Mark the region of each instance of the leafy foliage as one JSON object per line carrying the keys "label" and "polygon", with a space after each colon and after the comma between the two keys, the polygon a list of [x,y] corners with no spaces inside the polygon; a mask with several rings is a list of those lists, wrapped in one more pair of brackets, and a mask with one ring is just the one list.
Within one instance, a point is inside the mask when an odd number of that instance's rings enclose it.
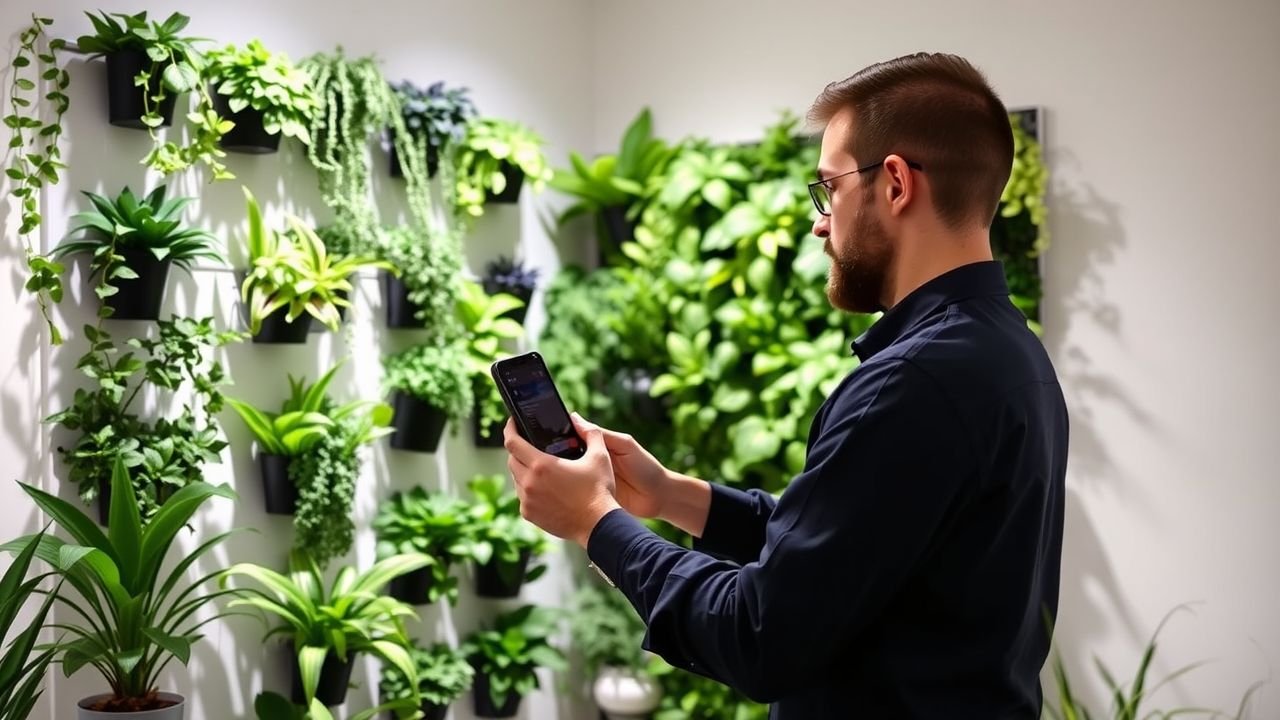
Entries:
{"label": "leafy foliage", "polygon": [[[149,21],[144,11],[133,15],[121,13],[87,13],[96,33],[79,37],[77,43],[82,50],[95,56],[130,50],[145,52],[151,63],[149,69],[143,71],[133,80],[136,86],[143,88],[145,113],[142,120],[156,145],[141,162],[166,175],[180,171],[200,162],[208,166],[215,180],[234,178],[221,160],[226,154],[218,145],[222,135],[235,124],[218,116],[204,82],[207,59],[198,46],[207,39],[179,35],[190,21],[189,17],[175,11],[163,22]],[[186,146],[162,141],[156,131],[164,123],[159,110],[167,96],[195,91],[198,100],[196,110],[186,116],[195,128]]]}
{"label": "leafy foliage", "polygon": [[[410,654],[418,671],[418,693],[423,700],[438,706],[447,706],[471,688],[475,671],[462,653],[443,643],[436,643],[425,649],[415,641],[410,650]],[[394,667],[383,668],[379,689],[383,702],[412,699],[413,691],[407,678]],[[413,716],[409,710],[398,714],[399,719]]]}
{"label": "leafy foliage", "polygon": [[[254,709],[257,720],[334,720],[333,714],[319,699],[313,698],[308,707],[294,705],[289,699],[275,692],[265,691],[255,696]],[[395,701],[384,702],[376,707],[364,710],[349,716],[348,720],[374,720],[380,713],[387,712],[403,713],[401,717],[412,717],[416,707],[411,700],[403,699]]]}
{"label": "leafy foliage", "polygon": [[384,383],[389,390],[403,391],[443,411],[450,421],[456,421],[468,415],[473,402],[466,347],[459,341],[442,346],[416,345],[385,359],[385,374]]}
{"label": "leafy foliage", "polygon": [[523,697],[540,686],[535,670],[539,667],[546,667],[556,670],[568,669],[563,654],[549,643],[557,625],[556,613],[550,609],[527,605],[513,611],[499,615],[490,628],[483,628],[470,635],[462,646],[461,652],[471,660],[477,671],[487,676],[492,700],[496,706],[501,706],[511,691]]}
{"label": "leafy foliage", "polygon": [[516,339],[524,334],[524,327],[506,314],[524,305],[524,301],[514,296],[503,293],[490,296],[480,284],[470,280],[463,280],[457,308],[464,330],[468,349],[468,370],[474,394],[479,401],[481,420],[480,426],[482,435],[487,436],[491,424],[502,422],[507,416],[504,403],[489,373],[492,363],[510,355],[502,347],[503,341]]}
{"label": "leafy foliage", "polygon": [[[56,186],[66,165],[61,162],[61,149],[58,144],[63,132],[62,119],[69,106],[68,88],[71,78],[66,70],[58,67],[57,53],[65,48],[65,42],[57,38],[49,38],[45,29],[54,23],[51,18],[32,15],[32,25],[22,31],[11,64],[11,82],[8,95],[10,107],[2,122],[11,131],[7,147],[13,160],[4,172],[10,185],[9,195],[21,201],[21,220],[18,233],[23,242],[29,275],[24,288],[35,295],[53,345],[61,344],[61,334],[49,313],[49,304],[60,302],[62,295],[61,274],[64,269],[61,263],[36,252],[30,236],[42,222],[39,205],[39,191],[47,184]],[[36,93],[37,77],[47,85],[42,98],[51,107],[49,122],[41,121],[37,103],[28,93]]]}
{"label": "leafy foliage", "polygon": [[295,648],[307,705],[312,706],[322,665],[328,652],[332,652],[344,661],[355,653],[369,652],[400,670],[417,689],[417,669],[408,652],[410,644],[402,618],[417,616],[410,606],[379,593],[392,578],[432,564],[432,558],[422,554],[399,555],[381,560],[362,573],[349,566],[343,567],[330,587],[326,588],[320,568],[305,551],[296,550],[291,553],[289,576],[249,563],[236,564],[222,573],[221,583],[225,588],[233,577],[243,577],[256,582],[260,587],[245,587],[244,596],[233,601],[231,607],[251,607],[276,617],[279,623],[270,629],[263,641],[277,635],[288,635]]}
{"label": "leafy foliage", "polygon": [[85,666],[92,666],[107,682],[113,695],[105,711],[145,711],[155,695],[160,672],[174,659],[186,665],[193,645],[201,639],[199,628],[223,616],[224,612],[196,622],[192,617],[211,601],[238,591],[201,592],[199,588],[215,575],[207,575],[188,585],[182,581],[193,563],[228,537],[230,533],[217,534],[180,559],[166,576],[160,569],[177,534],[205,501],[214,496],[236,498],[229,488],[196,481],[178,490],[144,527],[138,498],[122,458],[116,457],[112,467],[112,496],[109,528],[106,534],[77,507],[30,485],[20,484],[37,505],[72,539],[72,543],[49,535],[27,536],[4,545],[3,550],[19,553],[34,544],[38,558],[48,563],[79,595],[74,599],[59,591],[54,597],[70,611],[66,617],[83,619],[83,625],[72,619],[58,625],[71,639],[60,639],[52,645],[66,677]]}
{"label": "leafy foliage", "polygon": [[588,675],[593,676],[604,666],[643,670],[648,663],[641,645],[645,631],[645,624],[623,594],[602,588],[598,583],[591,583],[580,588],[575,596],[570,621],[570,630],[573,644],[583,655]]}
{"label": "leafy foliage", "polygon": [[[37,548],[44,535],[43,531],[23,548],[0,579],[0,640],[4,649],[0,654],[0,720],[25,720],[42,693],[41,685],[48,667],[54,657],[52,650],[44,648],[32,656],[40,633],[45,629],[45,620],[61,584],[52,591],[40,588],[43,581],[56,573],[46,572],[28,579],[27,575]],[[34,595],[44,593],[45,598],[24,626],[14,626],[19,620],[19,614]]]}
{"label": "leafy foliage", "polygon": [[412,226],[401,226],[382,233],[379,253],[380,257],[394,267],[407,288],[409,299],[418,309],[416,317],[424,322],[426,327],[424,342],[438,344],[458,338],[462,331],[457,318],[456,307],[459,300],[461,274],[463,259],[459,234],[454,231],[457,226],[450,224],[435,224],[425,230]]}
{"label": "leafy foliage", "polygon": [[540,191],[552,175],[542,151],[545,141],[532,130],[519,123],[495,118],[478,118],[469,122],[457,156],[456,194],[458,207],[472,217],[482,216],[486,193],[501,194],[506,188],[507,180],[502,171],[504,162],[519,168],[534,191]]}
{"label": "leafy foliage", "polygon": [[430,493],[420,486],[406,492],[396,492],[381,506],[373,524],[377,537],[377,556],[384,557],[400,553],[419,552],[431,555],[436,562],[431,566],[433,581],[427,598],[431,603],[446,597],[450,603],[457,603],[458,580],[450,575],[453,563],[482,557],[486,559],[493,553],[490,545],[478,545],[476,538],[475,516],[470,505],[461,499],[443,492]]}
{"label": "leafy foliage", "polygon": [[500,256],[495,260],[487,263],[485,267],[484,283],[486,291],[492,295],[500,293],[504,293],[519,297],[521,293],[526,294],[532,293],[537,284],[539,272],[536,268],[529,268],[523,262],[514,260],[506,256]]}
{"label": "leafy foliage", "polygon": [[[159,185],[140,201],[127,186],[114,200],[87,191],[83,193],[95,208],[72,216],[68,236],[83,232],[82,238],[62,242],[51,255],[58,259],[77,254],[90,254],[91,276],[101,278],[94,292],[103,299],[119,291],[110,281],[117,279],[133,279],[138,277],[119,252],[130,250],[149,252],[158,261],[168,261],[189,273],[193,261],[203,257],[225,263],[225,259],[216,246],[217,239],[207,230],[183,226],[181,213],[194,198],[184,197],[166,199],[167,186]],[[105,305],[102,312],[109,313]]]}
{"label": "leafy foliage", "polygon": [[[45,420],[80,434],[73,447],[57,449],[69,471],[68,480],[79,487],[80,497],[87,503],[97,498],[99,485],[111,479],[111,468],[118,456],[131,472],[143,517],[149,519],[166,497],[183,487],[202,480],[204,462],[220,462],[219,452],[226,446],[215,419],[224,401],[219,387],[227,383],[222,366],[206,357],[210,351],[243,339],[243,333],[214,331],[212,318],[196,319],[178,317],[157,323],[157,338],[129,338],[127,345],[142,352],[141,357],[130,351],[122,354],[108,332],[90,325],[83,330],[91,348],[76,365],[95,385],[76,390],[70,406]],[[138,417],[133,405],[142,389],[148,385],[174,393],[190,388],[197,402],[185,404],[175,417],[149,421]]]}
{"label": "leafy foliage", "polygon": [[241,287],[241,297],[249,308],[250,333],[257,334],[265,318],[280,309],[285,309],[287,320],[291,323],[305,312],[336,332],[341,321],[337,308],[350,306],[347,296],[352,290],[349,278],[362,267],[390,267],[387,263],[365,256],[330,256],[317,234],[296,217],[289,216],[290,233],[278,233],[265,225],[256,200],[246,186],[245,190],[248,218],[248,246],[251,268]]}
{"label": "leafy foliage", "polygon": [[467,485],[477,500],[472,511],[476,522],[472,558],[480,565],[497,562],[500,573],[504,567],[515,567],[525,552],[533,558],[525,575],[526,582],[531,582],[541,576],[547,568],[535,560],[548,550],[550,542],[546,533],[521,517],[519,500],[514,490],[510,490],[505,476],[501,474],[484,474],[473,477]]}
{"label": "leafy foliage", "polygon": [[434,150],[442,156],[447,148],[459,142],[465,134],[468,121],[477,115],[476,107],[470,98],[468,89],[461,87],[445,89],[443,81],[434,83],[423,90],[406,79],[393,87],[400,101],[402,114],[405,127],[413,136],[425,139],[427,147]]}
{"label": "leafy foliage", "polygon": [[309,74],[293,65],[285,54],[269,51],[259,40],[254,39],[241,49],[232,44],[208,53],[209,66],[207,74],[216,85],[216,93],[226,96],[230,112],[237,113],[249,106],[263,114],[263,128],[266,133],[294,137],[306,144],[310,143],[310,126],[318,105]]}

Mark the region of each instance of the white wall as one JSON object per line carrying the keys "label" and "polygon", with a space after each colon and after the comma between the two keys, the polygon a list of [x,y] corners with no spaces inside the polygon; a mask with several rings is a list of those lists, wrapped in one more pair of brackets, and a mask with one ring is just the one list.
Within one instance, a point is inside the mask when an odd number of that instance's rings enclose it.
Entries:
{"label": "white wall", "polygon": [[[1270,0],[1199,3],[1136,2],[792,3],[734,0],[624,2],[596,3],[596,150],[615,148],[623,128],[642,104],[652,106],[657,132],[671,138],[694,134],[721,140],[750,140],[785,107],[802,114],[823,86],[874,62],[919,50],[956,51],[983,67],[1008,105],[1046,107],[1053,243],[1046,260],[1046,340],[1069,398],[1073,431],[1059,639],[1078,680],[1095,676],[1088,655],[1095,652],[1124,676],[1136,667],[1138,650],[1163,614],[1179,602],[1204,601],[1195,616],[1182,615],[1170,625],[1158,655],[1160,672],[1206,658],[1220,661],[1180,681],[1165,705],[1187,700],[1232,710],[1244,687],[1268,672],[1251,640],[1259,641],[1273,664],[1280,661],[1280,633],[1274,605],[1279,594],[1280,494],[1274,447],[1280,384],[1274,369],[1279,344],[1274,328],[1280,240],[1275,203],[1280,146],[1280,4]],[[1255,718],[1280,718],[1280,693],[1273,688]]]}
{"label": "white wall", "polygon": [[[529,5],[497,1],[393,2],[338,7],[290,0],[282,2],[149,3],[152,16],[162,17],[176,9],[192,16],[191,34],[239,44],[255,37],[297,59],[341,44],[350,56],[377,53],[388,78],[469,86],[481,113],[522,121],[543,134],[553,163],[564,164],[568,150],[591,144],[590,45],[559,39],[590,37],[590,15],[585,0],[555,0]],[[75,490],[55,479],[47,430],[38,420],[61,407],[83,378],[73,365],[85,348],[79,328],[93,317],[80,270],[71,276],[57,322],[69,336],[66,346],[51,353],[30,299],[20,291],[26,273],[15,244],[16,214],[3,205],[0,214],[7,240],[0,256],[0,408],[0,464],[9,471],[0,481],[0,526],[6,539],[37,527],[40,520],[12,479],[36,482],[70,499]],[[333,390],[348,397],[380,398],[381,354],[404,347],[413,338],[386,330],[378,283],[371,274],[360,285],[351,321],[341,334],[313,334],[305,347],[240,344],[221,356],[235,384],[226,393],[269,407],[287,394],[286,372],[314,379],[340,357],[351,355]],[[64,155],[70,167],[62,183],[45,194],[41,242],[48,247],[62,239],[70,214],[84,208],[80,189],[115,195],[126,183],[138,190],[158,181],[138,163],[149,145],[146,133],[106,125],[103,63],[69,55],[72,80]],[[163,687],[188,696],[190,720],[252,717],[252,698],[262,688],[288,692],[285,651],[260,643],[264,628],[251,617],[211,625],[188,670],[169,670]],[[230,246],[232,258],[243,258],[243,182],[263,201],[268,221],[281,227],[285,210],[324,222],[330,217],[319,201],[315,177],[299,148],[288,141],[281,155],[229,157],[237,180],[206,187],[192,174],[170,181],[171,192],[200,196],[188,219],[211,228]],[[232,447],[206,473],[211,482],[232,482],[241,496],[239,503],[211,502],[197,518],[197,534],[182,539],[185,550],[214,531],[247,526],[259,534],[241,536],[201,564],[203,573],[245,560],[282,568],[292,537],[291,520],[263,514],[259,475],[250,453],[251,437],[230,410],[221,417]],[[505,472],[505,452],[473,447],[469,423],[435,455],[391,451],[384,441],[367,453],[355,507],[357,546],[347,561],[366,568],[373,560],[373,537],[368,528],[379,504],[395,489],[419,485],[459,489],[476,472]],[[473,273],[498,254],[519,251],[547,276],[582,252],[578,247],[558,248],[540,224],[540,214],[563,200],[526,194],[521,206],[493,209],[466,240],[466,257]],[[523,600],[563,606],[580,553],[567,554],[558,542],[549,557],[553,571],[526,589],[521,601],[478,600],[464,575],[462,598],[457,608],[424,607],[410,629],[424,640],[455,639]],[[207,267],[191,276],[172,275],[166,311],[216,316],[223,326],[239,327],[232,273]],[[83,9],[137,12],[139,3],[116,0],[104,3],[70,1],[5,4],[0,10],[0,34],[13,39],[35,9],[55,19],[54,34],[68,39],[92,30]],[[520,718],[592,718],[589,706],[556,690],[575,679],[543,673],[544,688],[523,702]],[[52,707],[35,717],[73,718],[77,699],[106,689],[94,673],[50,681],[47,694]],[[385,154],[374,149],[374,190],[388,224],[404,214],[401,189],[387,177]],[[370,659],[357,670],[348,709],[369,708],[376,689],[376,663]],[[146,333],[147,323],[112,322],[108,327],[121,335]],[[453,718],[472,718],[469,694],[455,703]],[[543,322],[540,306],[528,318],[534,334]],[[53,443],[72,439],[54,432]],[[45,377],[51,392],[40,393]]]}

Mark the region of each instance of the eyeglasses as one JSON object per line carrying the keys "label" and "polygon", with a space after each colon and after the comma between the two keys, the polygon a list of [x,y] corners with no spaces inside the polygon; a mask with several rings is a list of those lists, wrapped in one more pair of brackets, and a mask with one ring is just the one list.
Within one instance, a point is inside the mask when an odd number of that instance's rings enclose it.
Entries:
{"label": "eyeglasses", "polygon": [[[831,200],[830,196],[832,191],[830,184],[835,179],[862,172],[876,168],[884,164],[883,160],[845,173],[816,181],[808,184],[808,189],[812,200],[819,214],[830,217],[829,205]],[[923,167],[918,163],[911,161],[907,161],[907,166],[918,171],[923,171]]]}

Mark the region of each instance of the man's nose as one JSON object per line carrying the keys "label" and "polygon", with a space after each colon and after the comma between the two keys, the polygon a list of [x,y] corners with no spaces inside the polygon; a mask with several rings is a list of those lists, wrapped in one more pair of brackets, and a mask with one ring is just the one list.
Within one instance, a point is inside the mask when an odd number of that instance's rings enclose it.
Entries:
{"label": "man's nose", "polygon": [[814,235],[824,239],[830,236],[830,217],[828,216],[819,214],[814,222],[812,231]]}

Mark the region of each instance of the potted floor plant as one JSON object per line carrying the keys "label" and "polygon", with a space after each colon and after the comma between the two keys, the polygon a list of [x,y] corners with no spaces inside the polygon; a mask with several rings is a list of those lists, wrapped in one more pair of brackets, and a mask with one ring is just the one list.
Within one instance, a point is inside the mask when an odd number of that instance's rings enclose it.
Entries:
{"label": "potted floor plant", "polygon": [[477,552],[470,504],[458,497],[442,492],[430,492],[419,486],[407,492],[396,492],[381,506],[373,524],[377,539],[377,556],[382,557],[411,552],[420,552],[432,556],[435,561],[431,566],[403,575],[392,581],[389,592],[396,599],[416,605],[433,603],[443,598],[455,604],[458,596],[458,580],[450,574],[455,563],[472,559]]}
{"label": "potted floor plant", "polygon": [[539,135],[522,124],[495,118],[478,118],[468,122],[466,132],[459,148],[456,186],[459,209],[474,217],[482,216],[485,202],[508,204],[517,202],[524,184],[528,180],[535,192],[540,191],[552,175],[542,150],[545,142]]}
{"label": "potted floor plant", "polygon": [[507,411],[490,374],[491,363],[507,355],[502,346],[502,342],[517,339],[523,335],[524,330],[520,323],[506,315],[524,305],[520,299],[504,293],[489,295],[480,284],[468,279],[461,282],[457,310],[466,339],[468,351],[468,370],[473,389],[475,404],[472,415],[475,441],[479,447],[500,447],[502,443],[502,427],[507,417]]}
{"label": "potted floor plant", "polygon": [[474,477],[467,483],[475,499],[472,511],[476,529],[472,554],[475,564],[475,589],[478,596],[492,598],[510,598],[518,596],[523,585],[540,577],[547,570],[543,564],[530,562],[545,553],[549,546],[547,534],[521,517],[519,500],[514,491],[508,490],[505,476],[501,474],[482,474]]}
{"label": "potted floor plant", "polygon": [[176,537],[203,503],[213,497],[236,498],[230,488],[197,482],[178,490],[144,527],[134,487],[121,458],[114,461],[109,529],[105,534],[79,508],[30,485],[20,486],[71,540],[45,535],[27,536],[3,545],[3,550],[20,553],[35,544],[37,557],[50,564],[65,584],[55,595],[56,601],[71,611],[59,626],[63,633],[51,646],[67,677],[86,666],[102,674],[110,691],[79,700],[77,714],[81,720],[144,718],[151,720],[182,720],[186,700],[179,694],[159,691],[159,673],[174,659],[185,665],[204,625],[226,615],[220,612],[201,620],[194,619],[198,611],[216,599],[237,594],[237,589],[205,592],[201,588],[213,575],[189,584],[185,579],[194,562],[224,541],[231,533],[217,534],[170,566],[165,560]]}
{"label": "potted floor plant", "polygon": [[318,103],[309,74],[295,66],[285,54],[269,50],[256,38],[243,47],[230,45],[209,52],[207,75],[213,84],[212,94],[219,113],[234,122],[234,126],[221,137],[221,146],[229,151],[256,154],[277,152],[281,136],[293,137],[305,144],[310,144],[309,128]]}
{"label": "potted floor plant", "polygon": [[[392,86],[400,103],[404,126],[415,142],[414,147],[424,146],[427,177],[434,177],[438,171],[440,158],[445,156],[462,139],[466,129],[466,123],[477,115],[476,109],[468,94],[470,90],[462,87],[446,89],[443,82],[437,82],[423,89],[406,80]],[[393,130],[390,130],[391,138],[389,157],[391,177],[404,177]]]}
{"label": "potted floor plant", "polygon": [[161,184],[140,200],[127,186],[113,199],[85,191],[94,209],[73,215],[68,236],[82,234],[80,238],[63,241],[52,253],[54,259],[83,254],[90,256],[90,276],[97,279],[96,291],[112,319],[158,320],[170,267],[174,265],[189,273],[193,261],[203,258],[226,263],[213,234],[206,230],[184,226],[181,212],[195,198],[183,197],[166,199],[167,187]]}
{"label": "potted floor plant", "polygon": [[[51,591],[40,586],[55,573],[49,571],[27,578],[37,549],[43,538],[43,531],[21,550],[0,579],[0,687],[0,720],[26,720],[41,694],[46,671],[53,659],[52,649],[37,649],[40,634],[45,630],[45,620],[61,586],[57,586]],[[34,597],[42,594],[44,598],[33,615],[20,619],[19,614]]]}
{"label": "potted floor plant", "polygon": [[391,437],[391,446],[396,449],[435,453],[447,424],[465,416],[473,401],[465,347],[459,341],[442,346],[418,345],[386,358],[384,384],[392,395],[394,433]]}
{"label": "potted floor plant", "polygon": [[508,310],[503,316],[508,317],[523,325],[537,282],[539,273],[537,269],[527,267],[526,263],[502,256],[486,265],[482,283],[485,293],[491,296],[506,294],[514,297],[523,302],[521,306]]}
{"label": "potted floor plant", "polygon": [[555,169],[549,181],[550,186],[576,199],[575,203],[565,210],[558,219],[561,224],[578,215],[589,213],[596,215],[598,244],[602,262],[616,258],[623,243],[633,240],[635,227],[646,193],[650,191],[653,179],[661,175],[672,154],[671,148],[661,139],[653,137],[651,112],[645,107],[625,131],[619,151],[615,154],[599,155],[589,164],[576,152],[570,152],[571,169]]}
{"label": "potted floor plant", "polygon": [[229,603],[232,607],[253,607],[278,620],[263,640],[279,635],[287,638],[294,658],[291,693],[293,702],[309,707],[315,699],[327,707],[344,703],[353,666],[359,653],[371,653],[402,672],[416,691],[417,669],[409,654],[409,640],[402,620],[416,615],[409,606],[380,593],[386,584],[397,576],[432,564],[431,557],[421,554],[399,555],[380,560],[362,573],[347,565],[340,570],[331,586],[326,587],[319,565],[303,550],[292,551],[288,576],[255,564],[240,562],[222,573],[221,584],[226,588],[235,577],[256,582],[243,588],[243,596]]}
{"label": "potted floor plant", "polygon": [[328,388],[341,365],[341,361],[310,385],[305,378],[288,377],[290,393],[278,413],[266,412],[235,398],[226,399],[252,432],[258,444],[258,458],[263,477],[265,507],[269,514],[295,515],[295,545],[309,550],[312,558],[323,565],[331,558],[343,556],[350,548],[354,531],[351,513],[359,467],[358,448],[390,433],[391,408],[384,403],[358,400],[339,405],[328,395]]}
{"label": "potted floor plant", "polygon": [[609,720],[627,720],[647,717],[659,706],[662,696],[661,685],[645,671],[648,659],[641,646],[646,627],[624,595],[602,587],[599,582],[590,582],[576,594],[569,620],[572,642],[584,658],[587,676],[592,679],[591,694],[597,705]]}
{"label": "potted floor plant", "polygon": [[[191,18],[174,12],[164,22],[148,21],[146,11],[131,15],[122,13],[86,13],[94,27],[94,34],[78,37],[78,47],[92,57],[105,56],[107,65],[109,122],[116,126],[148,130],[155,145],[142,162],[166,175],[185,169],[198,162],[206,163],[215,180],[234,177],[220,160],[225,154],[218,145],[221,135],[231,129],[234,123],[219,116],[202,81],[208,60],[198,46],[207,41],[203,38],[187,37],[180,34]],[[187,143],[181,146],[172,141],[162,141],[155,129],[171,124],[177,96],[194,91],[198,98],[196,111],[184,114],[194,126]]]}
{"label": "potted floor plant", "polygon": [[513,611],[499,615],[491,627],[483,628],[470,635],[461,646],[462,651],[476,669],[473,687],[474,709],[476,716],[490,718],[513,717],[518,710],[521,699],[541,685],[535,671],[541,666],[560,671],[567,668],[565,657],[548,641],[557,628],[556,614],[550,609],[527,605]]}
{"label": "potted floor plant", "polygon": [[[410,720],[415,710],[422,713],[421,720],[444,720],[450,705],[471,688],[475,673],[474,669],[462,653],[443,643],[437,643],[425,648],[415,642],[409,651],[418,672],[417,694],[421,699],[421,703],[417,708],[410,705],[392,714],[400,720]],[[382,703],[400,702],[406,705],[411,702],[414,694],[407,678],[393,666],[383,668],[379,688]]]}
{"label": "potted floor plant", "polygon": [[390,267],[387,263],[367,257],[355,256],[330,257],[315,231],[295,217],[289,217],[290,233],[279,233],[266,226],[255,198],[245,187],[248,218],[248,248],[251,267],[241,286],[241,298],[248,310],[250,329],[254,342],[305,343],[312,317],[336,332],[341,321],[337,308],[348,306],[351,291],[350,276],[362,267]]}

